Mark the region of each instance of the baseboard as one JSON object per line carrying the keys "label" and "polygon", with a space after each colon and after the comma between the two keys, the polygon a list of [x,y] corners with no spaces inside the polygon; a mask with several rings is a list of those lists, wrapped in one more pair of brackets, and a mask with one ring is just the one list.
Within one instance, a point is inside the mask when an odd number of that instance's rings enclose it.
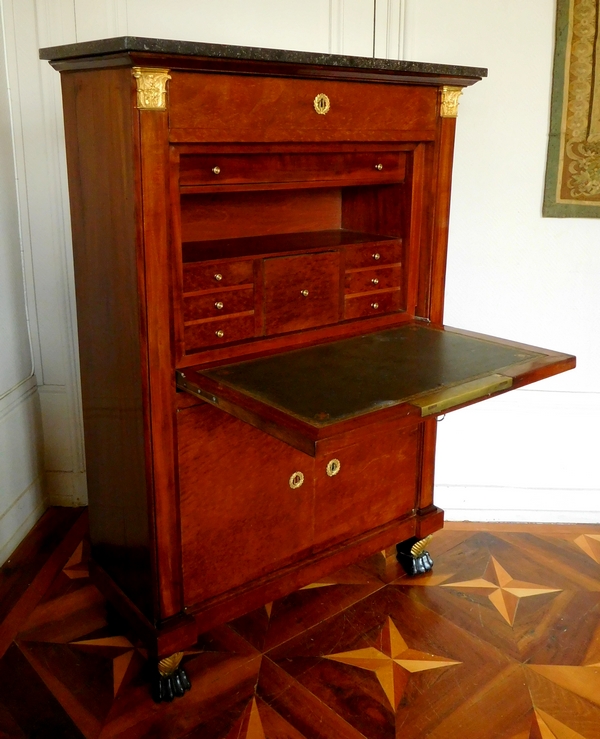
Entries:
{"label": "baseboard", "polygon": [[87,496],[86,477],[85,472],[61,471],[46,471],[46,488],[48,500],[48,504],[52,506],[78,507],[87,505]]}
{"label": "baseboard", "polygon": [[[600,523],[600,514],[598,508],[600,489],[557,489],[507,488],[487,486],[460,486],[438,485],[435,492],[435,502],[444,508],[446,521],[499,522],[575,524],[593,524]],[[485,500],[496,503],[501,499],[502,507],[495,505],[485,506]]]}
{"label": "baseboard", "polygon": [[44,494],[42,480],[37,479],[25,490],[21,494],[0,517],[0,565],[4,564],[17,548],[44,513],[48,506],[47,500]]}

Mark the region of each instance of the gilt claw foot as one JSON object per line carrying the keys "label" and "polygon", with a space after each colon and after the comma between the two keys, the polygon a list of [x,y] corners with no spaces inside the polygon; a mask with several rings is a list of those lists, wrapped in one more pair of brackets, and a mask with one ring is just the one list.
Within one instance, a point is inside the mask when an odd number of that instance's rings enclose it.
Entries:
{"label": "gilt claw foot", "polygon": [[152,692],[155,702],[171,702],[174,698],[183,696],[186,691],[190,690],[191,684],[185,671],[179,665],[183,656],[183,652],[178,652],[171,656],[162,660],[158,664],[158,669],[153,682]]}
{"label": "gilt claw foot", "polygon": [[414,537],[398,544],[397,545],[397,559],[404,569],[407,574],[412,577],[418,575],[425,574],[431,570],[433,566],[433,560],[428,552],[425,548],[431,539],[431,535],[421,540]]}

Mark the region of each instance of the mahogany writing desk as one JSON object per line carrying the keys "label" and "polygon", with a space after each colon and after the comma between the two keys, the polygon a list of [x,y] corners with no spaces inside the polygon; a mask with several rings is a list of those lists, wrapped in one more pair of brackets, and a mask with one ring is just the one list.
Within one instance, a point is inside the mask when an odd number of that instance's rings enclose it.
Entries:
{"label": "mahogany writing desk", "polygon": [[48,49],[40,53],[61,71],[71,204],[89,496],[93,577],[116,611],[133,624],[157,661],[156,698],[171,698],[190,687],[179,660],[201,632],[303,586],[333,570],[396,543],[407,569],[428,570],[432,565],[421,541],[442,526],[442,512],[432,501],[436,415],[574,367],[574,357],[443,327],[444,285],[454,130],[459,93],[487,73],[481,69],[122,37]]}

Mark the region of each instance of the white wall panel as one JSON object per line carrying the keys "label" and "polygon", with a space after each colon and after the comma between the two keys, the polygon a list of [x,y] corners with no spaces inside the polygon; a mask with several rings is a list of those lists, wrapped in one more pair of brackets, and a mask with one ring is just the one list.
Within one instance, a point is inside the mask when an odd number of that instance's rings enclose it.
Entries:
{"label": "white wall panel", "polygon": [[372,55],[373,0],[252,0],[176,0],[167,6],[158,0],[127,0],[127,28],[130,35],[171,38],[218,43],[312,51],[319,51],[360,55]]}
{"label": "white wall panel", "polygon": [[374,39],[374,56],[378,58],[397,59],[404,59],[404,25],[406,0],[375,0]]}
{"label": "white wall panel", "polygon": [[0,401],[0,565],[4,562],[46,508],[46,502],[43,485],[42,446],[41,424],[38,392],[33,378]]}
{"label": "white wall panel", "polygon": [[600,222],[596,219],[542,219],[541,212],[549,118],[555,4],[539,0],[485,0],[407,0],[406,56],[427,60],[489,67],[489,77],[463,92],[457,126],[447,284],[446,323],[578,355],[578,368],[504,399],[452,414],[441,424],[436,477],[438,499],[451,518],[513,520],[597,521],[600,514],[597,419],[600,408],[600,343],[597,339],[600,322]]}
{"label": "white wall panel", "polygon": [[438,427],[439,440],[437,464],[437,503],[445,509],[448,520],[471,518],[478,520],[549,521],[570,522],[597,520],[600,495],[600,470],[597,459],[598,436],[596,426],[600,411],[600,395],[593,393],[554,392],[541,390],[520,390],[447,415]]}
{"label": "white wall panel", "polygon": [[0,317],[0,397],[32,375],[33,370],[28,331],[23,276],[23,266],[20,240],[12,128],[7,73],[4,53],[0,53]]}
{"label": "white wall panel", "polygon": [[72,42],[77,40],[73,0],[3,0],[3,12],[7,26],[7,54],[11,93],[21,232],[36,375],[43,393],[52,390],[61,394],[62,404],[44,404],[44,426],[49,430],[46,437],[49,447],[46,456],[55,459],[56,438],[71,454],[62,454],[62,472],[79,476],[83,467],[83,449],[79,395],[69,221],[59,76],[46,62],[41,62],[36,55],[40,46]]}
{"label": "white wall panel", "polygon": [[[101,3],[96,0],[71,0],[74,10],[74,18],[77,42],[101,38],[108,38],[118,36],[127,35],[127,0],[105,0]],[[171,6],[163,3],[163,13]]]}
{"label": "white wall panel", "polygon": [[42,451],[39,401],[33,369],[33,361],[27,317],[23,257],[17,191],[15,152],[15,129],[20,119],[12,114],[7,65],[6,24],[3,12],[0,21],[0,151],[0,565],[4,562],[45,509],[46,503],[42,483]]}

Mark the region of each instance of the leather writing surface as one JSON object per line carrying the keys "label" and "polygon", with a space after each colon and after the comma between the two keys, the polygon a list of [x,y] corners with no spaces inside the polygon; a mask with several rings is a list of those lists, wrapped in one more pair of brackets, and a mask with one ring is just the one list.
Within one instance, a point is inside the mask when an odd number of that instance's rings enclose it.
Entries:
{"label": "leather writing surface", "polygon": [[495,342],[456,333],[412,324],[402,327],[207,370],[199,373],[314,425],[324,425],[404,402],[415,396],[468,381],[532,359],[541,355]]}

